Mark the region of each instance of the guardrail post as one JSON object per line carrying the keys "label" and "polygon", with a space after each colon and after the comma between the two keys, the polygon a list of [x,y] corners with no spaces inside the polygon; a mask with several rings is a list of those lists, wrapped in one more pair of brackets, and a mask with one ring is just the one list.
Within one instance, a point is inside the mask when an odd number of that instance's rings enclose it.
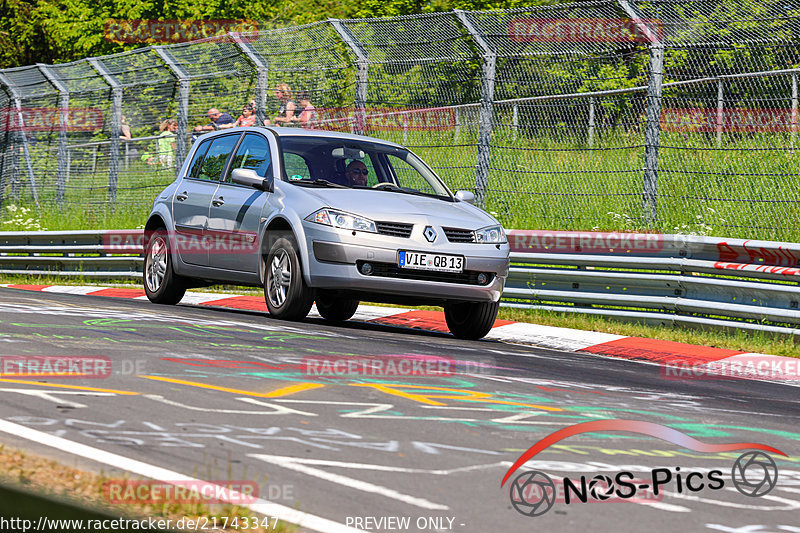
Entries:
{"label": "guardrail post", "polygon": [[722,79],[717,80],[717,100],[716,123],[716,147],[721,149],[722,143],[722,137],[724,121],[724,84]]}
{"label": "guardrail post", "polygon": [[[21,98],[18,88],[14,85],[4,73],[0,72],[0,83],[6,86],[12,97],[17,113],[17,133],[21,143],[26,164],[28,176],[33,198],[37,209],[40,208],[35,178],[32,165],[27,136],[25,132],[25,125],[22,111]],[[11,143],[13,149],[16,150],[16,143]]]}
{"label": "guardrail post", "polygon": [[236,44],[248,60],[257,69],[256,100],[256,108],[255,110],[256,118],[262,125],[266,124],[266,114],[268,86],[268,63],[243,34],[238,32],[232,32],[228,35]]}
{"label": "guardrail post", "polygon": [[113,208],[116,203],[116,197],[118,185],[119,169],[120,146],[122,131],[122,103],[123,97],[122,86],[101,61],[97,58],[89,58],[89,63],[112,89],[112,100],[109,163],[108,188],[108,198]]}
{"label": "guardrail post", "polygon": [[68,88],[48,66],[39,62],[37,66],[42,73],[59,93],[59,140],[57,160],[57,181],[56,185],[57,195],[57,201],[60,208],[64,199],[67,170],[67,136],[69,116],[69,102],[70,98]]}
{"label": "guardrail post", "polygon": [[589,102],[588,128],[587,135],[587,143],[589,147],[593,147],[594,140],[595,118],[596,105],[595,101],[595,97],[590,97]]}
{"label": "guardrail post", "polygon": [[798,75],[796,72],[792,74],[792,101],[791,124],[791,146],[794,150],[795,141],[798,128]]}
{"label": "guardrail post", "polygon": [[171,53],[165,48],[160,46],[152,47],[163,61],[164,61],[179,83],[179,97],[177,117],[178,125],[176,143],[175,174],[177,178],[188,152],[187,138],[188,128],[188,115],[189,95],[190,89],[189,84],[190,76],[180,65]]}
{"label": "guardrail post", "polygon": [[491,142],[496,64],[497,55],[487,40],[483,36],[465,11],[455,10],[454,12],[458,20],[465,28],[482,53],[483,59],[483,70],[481,82],[481,103],[478,121],[478,140],[475,189],[476,193],[476,206],[485,207],[486,190],[488,186],[491,148]]}
{"label": "guardrail post", "polygon": [[344,42],[356,56],[356,89],[354,101],[354,122],[351,126],[351,131],[356,134],[363,134],[365,126],[365,119],[369,63],[368,54],[361,44],[344,24],[338,19],[328,19],[328,21]]}
{"label": "guardrail post", "polygon": [[658,168],[658,162],[660,139],[660,120],[662,97],[664,54],[664,45],[658,28],[654,29],[649,26],[644,17],[637,8],[626,0],[617,0],[619,5],[649,42],[650,59],[649,64],[649,75],[646,99],[645,151],[645,160],[642,193],[643,193],[643,217],[648,227],[654,226],[657,222]]}

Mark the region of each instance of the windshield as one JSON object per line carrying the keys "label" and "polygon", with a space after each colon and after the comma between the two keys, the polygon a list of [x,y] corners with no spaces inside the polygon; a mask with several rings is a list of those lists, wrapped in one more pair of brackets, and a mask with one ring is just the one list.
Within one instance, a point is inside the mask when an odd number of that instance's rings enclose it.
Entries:
{"label": "windshield", "polygon": [[437,175],[417,156],[405,149],[366,141],[304,136],[287,136],[280,138],[284,174],[283,179],[297,185],[323,187],[343,187],[361,189],[371,188],[388,192],[427,195],[452,200],[452,194]]}

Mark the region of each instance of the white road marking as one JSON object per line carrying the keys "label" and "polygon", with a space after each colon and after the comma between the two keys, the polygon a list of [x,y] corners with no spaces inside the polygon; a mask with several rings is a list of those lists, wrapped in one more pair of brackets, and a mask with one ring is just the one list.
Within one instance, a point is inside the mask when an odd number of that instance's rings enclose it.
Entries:
{"label": "white road marking", "polygon": [[[166,469],[72,441],[0,419],[0,431],[25,439],[58,449],[87,459],[158,481],[169,483],[176,482],[208,483],[207,482]],[[362,531],[343,524],[259,498],[255,503],[241,504],[242,495],[234,491],[229,491],[230,495],[229,502],[249,509],[263,515],[273,517],[298,526],[323,533],[351,533]]]}
{"label": "white road marking", "polygon": [[206,406],[201,407],[188,405],[174,400],[167,399],[160,395],[154,394],[146,394],[142,397],[172,406],[194,411],[199,411],[216,413],[221,414],[236,414],[259,415],[281,415],[294,414],[304,416],[318,416],[317,414],[297,410],[267,402],[260,401],[254,398],[240,397],[234,398],[236,400],[274,409],[270,411],[239,410],[233,409],[219,409]]}
{"label": "white road marking", "polygon": [[117,396],[113,393],[82,391],[45,391],[37,389],[26,389],[0,388],[0,392],[17,393],[36,397],[53,402],[59,405],[64,405],[76,408],[83,408],[87,407],[86,405],[61,398],[57,396],[71,395],[92,396]]}
{"label": "white road marking", "polygon": [[429,501],[425,499],[404,494],[389,488],[308,466],[309,463],[307,459],[263,454],[249,454],[248,457],[256,458],[268,463],[309,475],[356,490],[376,494],[422,508],[432,510],[449,510],[448,506]]}

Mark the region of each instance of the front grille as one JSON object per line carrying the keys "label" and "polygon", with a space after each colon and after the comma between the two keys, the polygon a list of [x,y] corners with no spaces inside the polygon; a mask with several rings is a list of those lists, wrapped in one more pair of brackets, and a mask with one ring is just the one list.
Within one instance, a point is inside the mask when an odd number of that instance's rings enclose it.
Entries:
{"label": "front grille", "polygon": [[391,236],[406,238],[410,237],[413,228],[412,224],[393,222],[380,222],[375,222],[378,233]]}
{"label": "front grille", "polygon": [[475,233],[471,230],[456,228],[452,228],[442,227],[443,230],[449,242],[460,243],[471,243],[475,242]]}
{"label": "front grille", "polygon": [[[461,273],[440,272],[400,268],[396,265],[392,263],[382,263],[367,261],[358,261],[357,266],[360,272],[362,263],[369,262],[373,269],[371,276],[387,277],[399,279],[406,279],[475,285],[480,285],[477,280],[478,275],[482,272],[476,271],[465,271]],[[486,272],[489,281],[484,285],[490,284],[494,278],[494,273]]]}

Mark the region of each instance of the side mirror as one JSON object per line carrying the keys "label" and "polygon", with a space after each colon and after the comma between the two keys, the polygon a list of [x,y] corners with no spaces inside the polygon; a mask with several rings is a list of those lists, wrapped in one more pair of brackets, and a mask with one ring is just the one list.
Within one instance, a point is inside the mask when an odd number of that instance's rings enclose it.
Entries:
{"label": "side mirror", "polygon": [[251,187],[268,192],[273,192],[273,182],[272,178],[263,178],[257,175],[255,171],[251,169],[246,169],[240,168],[232,170],[231,178],[234,183]]}
{"label": "side mirror", "polygon": [[462,190],[456,191],[455,197],[457,200],[466,202],[474,205],[475,197],[474,193],[470,191]]}

